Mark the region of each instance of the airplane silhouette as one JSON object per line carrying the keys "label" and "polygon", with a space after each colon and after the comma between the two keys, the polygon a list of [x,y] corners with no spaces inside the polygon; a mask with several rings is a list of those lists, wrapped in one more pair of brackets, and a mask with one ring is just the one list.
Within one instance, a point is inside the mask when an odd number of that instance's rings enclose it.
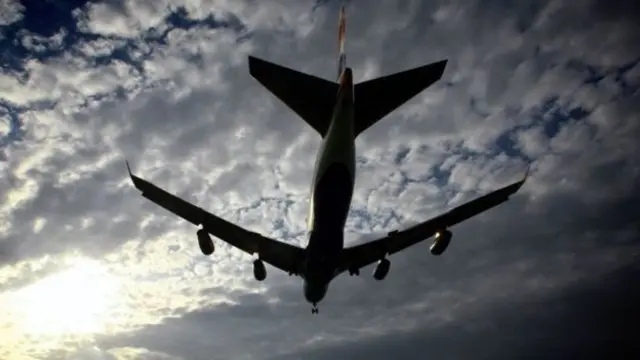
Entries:
{"label": "airplane silhouette", "polygon": [[317,304],[326,296],[330,282],[344,271],[356,276],[362,268],[377,261],[373,276],[377,280],[384,280],[390,268],[388,256],[434,236],[430,251],[434,255],[441,255],[449,245],[452,235],[449,228],[508,200],[526,181],[528,170],[523,179],[452,209],[445,213],[406,229],[393,231],[375,241],[344,248],[344,229],[352,198],[355,180],[355,141],[357,136],[395,109],[441,78],[445,68],[446,60],[355,84],[351,68],[347,67],[344,49],[345,15],[343,6],[340,11],[338,37],[339,41],[338,80],[334,82],[299,72],[249,55],[249,73],[273,94],[295,112],[323,138],[316,161],[310,197],[308,244],[303,248],[266,237],[229,222],[165,191],[151,183],[133,175],[127,161],[127,169],[135,187],[142,192],[142,196],[199,227],[197,234],[200,250],[205,255],[211,255],[215,251],[212,235],[249,254],[259,256],[252,262],[255,280],[262,281],[266,278],[265,262],[291,275],[300,276],[303,280],[304,297],[313,305],[311,313],[318,314]]}

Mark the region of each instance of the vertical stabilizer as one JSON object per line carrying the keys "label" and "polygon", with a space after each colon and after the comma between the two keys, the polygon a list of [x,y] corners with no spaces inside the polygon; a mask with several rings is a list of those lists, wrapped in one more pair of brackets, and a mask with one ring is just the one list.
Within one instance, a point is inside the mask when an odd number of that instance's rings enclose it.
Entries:
{"label": "vertical stabilizer", "polygon": [[343,72],[346,66],[345,42],[346,24],[346,19],[344,5],[342,5],[340,9],[339,17],[338,40],[339,50],[338,69],[338,73],[337,77],[339,79]]}

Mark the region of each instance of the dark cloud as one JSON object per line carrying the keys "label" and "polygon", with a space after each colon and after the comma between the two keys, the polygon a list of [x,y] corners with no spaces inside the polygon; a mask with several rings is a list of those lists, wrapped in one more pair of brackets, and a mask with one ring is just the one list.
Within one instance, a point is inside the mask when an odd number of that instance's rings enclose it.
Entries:
{"label": "dark cloud", "polygon": [[[633,219],[624,217],[629,213],[628,204],[619,204],[594,212],[575,204],[580,199],[555,196],[540,208],[554,212],[531,214],[526,209],[526,200],[521,197],[471,223],[461,225],[454,230],[454,241],[446,256],[438,259],[429,256],[425,244],[393,257],[391,275],[381,284],[370,279],[371,268],[364,269],[362,278],[339,277],[332,286],[328,298],[321,306],[321,318],[310,318],[305,304],[300,301],[301,292],[297,279],[289,279],[291,287],[273,286],[263,295],[238,296],[236,303],[192,312],[134,332],[100,340],[100,347],[107,348],[129,345],[178,356],[188,354],[191,359],[207,359],[213,353],[229,356],[269,353],[287,353],[317,335],[321,344],[283,357],[321,359],[338,356],[369,356],[383,358],[400,353],[409,358],[427,355],[440,358],[555,357],[592,353],[613,356],[616,348],[622,351],[639,351],[631,346],[632,332],[620,336],[620,329],[633,327],[635,323],[626,316],[640,296],[640,290],[632,279],[640,273],[637,225]],[[268,344],[277,344],[282,333],[287,335],[287,343],[273,350]],[[356,337],[370,327],[376,337]],[[503,221],[511,213],[523,214],[507,223]],[[339,341],[342,345],[321,345],[327,340]],[[270,278],[279,274],[270,267]],[[206,295],[214,295],[220,290],[214,289]],[[280,302],[269,304],[272,298],[278,298]],[[391,330],[406,326],[412,330]],[[608,271],[620,265],[622,270]],[[205,342],[199,334],[207,334]]]}
{"label": "dark cloud", "polygon": [[344,344],[297,352],[272,359],[309,359],[356,358],[385,359],[393,357],[408,359],[436,358],[441,359],[493,359],[497,358],[538,359],[562,359],[571,358],[594,359],[602,358],[627,359],[640,355],[640,347],[635,340],[634,334],[638,332],[638,316],[634,309],[640,298],[640,288],[635,280],[640,274],[640,267],[636,264],[596,278],[586,279],[544,296],[535,296],[489,305],[481,312],[435,328],[419,329],[408,332],[376,337],[362,341],[345,340]]}
{"label": "dark cloud", "polygon": [[[128,180],[123,160],[128,158],[136,173],[245,227],[293,242],[303,241],[308,185],[319,140],[312,130],[249,76],[245,62],[248,53],[330,79],[335,78],[337,1],[213,3],[193,0],[166,7],[146,2],[79,3],[34,5],[29,2],[1,13],[8,26],[1,30],[0,118],[8,124],[0,145],[7,152],[0,165],[0,288],[8,293],[62,268],[57,256],[72,252],[104,260],[110,270],[126,279],[125,305],[126,321],[109,335],[101,334],[86,349],[75,343],[47,354],[62,359],[79,347],[76,357],[112,358],[125,346],[149,350],[147,358],[326,358],[333,356],[468,358],[539,358],[605,356],[615,358],[614,350],[638,351],[618,325],[635,326],[630,314],[639,294],[632,281],[640,272],[635,263],[640,252],[636,214],[639,203],[640,45],[636,3],[541,1],[517,4],[506,1],[404,1],[375,4],[364,1],[348,1],[347,58],[359,77],[374,77],[445,58],[450,59],[443,80],[369,130],[358,142],[359,171],[347,236],[385,231],[419,221],[518,178],[531,165],[531,176],[521,192],[507,203],[453,229],[455,238],[445,256],[428,256],[427,243],[393,256],[388,280],[375,282],[366,268],[361,278],[340,277],[333,283],[317,317],[311,318],[298,281],[271,268],[264,284],[251,282],[250,259],[223,246],[211,260],[197,255],[193,228],[140,197]],[[45,7],[64,12],[58,20],[38,25]],[[1,356],[32,346],[17,340]],[[48,260],[40,267],[32,266],[45,255]]]}

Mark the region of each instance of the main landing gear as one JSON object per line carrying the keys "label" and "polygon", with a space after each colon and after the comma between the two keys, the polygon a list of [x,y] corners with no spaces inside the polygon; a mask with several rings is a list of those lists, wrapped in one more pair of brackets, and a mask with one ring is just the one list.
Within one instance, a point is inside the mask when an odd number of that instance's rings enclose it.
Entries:
{"label": "main landing gear", "polygon": [[314,314],[318,314],[318,310],[317,305],[316,303],[313,303],[313,307],[311,311],[313,315]]}

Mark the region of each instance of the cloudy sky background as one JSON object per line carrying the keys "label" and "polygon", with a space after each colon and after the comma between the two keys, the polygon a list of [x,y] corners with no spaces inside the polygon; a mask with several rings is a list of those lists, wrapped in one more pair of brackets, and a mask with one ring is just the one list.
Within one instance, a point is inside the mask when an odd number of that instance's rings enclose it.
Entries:
{"label": "cloudy sky background", "polygon": [[359,172],[347,236],[349,243],[434,216],[452,206],[516,180],[531,166],[530,180],[510,202],[454,228],[453,244],[441,258],[429,256],[428,241],[391,258],[391,272],[384,282],[374,282],[367,268],[359,278],[336,278],[316,317],[303,299],[300,281],[269,267],[265,283],[253,281],[250,257],[217,241],[218,251],[210,259],[199,254],[194,228],[141,197],[126,175],[125,158],[138,175],[252,230],[293,243],[304,244],[307,198],[319,136],[249,76],[246,57],[250,54],[331,80],[335,78],[338,1],[118,0],[108,4],[79,1],[22,3],[6,0],[0,2],[0,359],[327,359],[337,357],[402,358],[548,358],[598,354],[632,341],[616,331],[623,326],[638,328],[629,310],[640,298],[635,281],[640,274],[637,212],[640,174],[640,9],[634,1],[457,1],[351,1],[347,8],[347,57],[358,81],[449,58],[442,80],[366,132],[357,142]]}

